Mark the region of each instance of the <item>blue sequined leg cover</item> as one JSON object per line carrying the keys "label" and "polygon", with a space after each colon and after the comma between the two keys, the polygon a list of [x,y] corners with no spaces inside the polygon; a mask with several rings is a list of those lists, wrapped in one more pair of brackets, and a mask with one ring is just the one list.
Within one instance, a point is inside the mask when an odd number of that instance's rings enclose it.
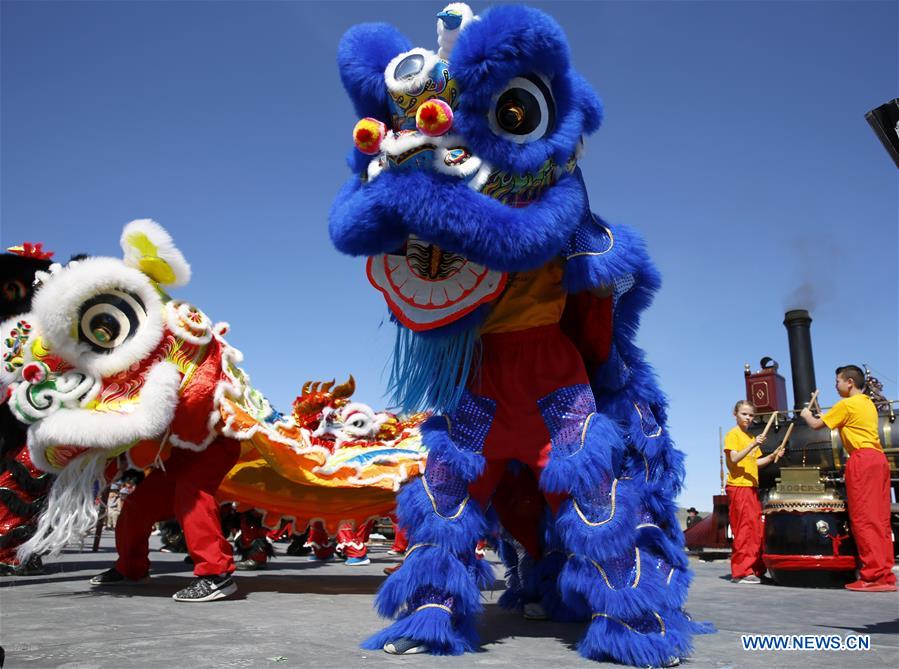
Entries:
{"label": "blue sequined leg cover", "polygon": [[568,492],[571,496],[560,508],[555,528],[568,556],[558,580],[558,595],[570,615],[590,619],[588,628],[578,647],[583,656],[596,660],[610,660],[635,665],[661,665],[690,653],[692,633],[708,631],[692,622],[683,610],[691,577],[683,549],[683,537],[676,521],[674,502],[683,474],[683,455],[673,447],[664,429],[657,423],[650,405],[638,398],[628,386],[603,400],[602,411],[594,411],[583,420],[579,435],[548,422],[553,436],[553,454],[540,482],[547,492]]}
{"label": "blue sequined leg cover", "polygon": [[425,474],[402,488],[398,496],[398,514],[401,526],[407,529],[410,543],[403,566],[388,578],[376,596],[376,607],[381,616],[397,619],[393,624],[364,641],[363,648],[380,649],[385,643],[404,637],[425,643],[432,654],[459,654],[477,647],[476,616],[481,610],[480,588],[492,585],[495,579],[489,561],[475,559],[476,542],[487,533],[487,523],[481,505],[468,497],[468,485],[479,477],[484,468],[483,443],[495,412],[495,404],[490,400],[465,394],[453,416],[466,416],[465,420],[456,422],[445,416],[433,416],[422,427],[422,436],[429,453]]}

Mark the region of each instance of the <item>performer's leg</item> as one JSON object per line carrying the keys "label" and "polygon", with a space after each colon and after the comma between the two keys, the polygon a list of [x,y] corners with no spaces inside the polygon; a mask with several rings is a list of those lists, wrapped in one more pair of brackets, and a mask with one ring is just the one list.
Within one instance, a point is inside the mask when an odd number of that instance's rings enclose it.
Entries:
{"label": "performer's leg", "polygon": [[394,541],[390,549],[393,553],[402,554],[408,549],[408,538],[406,533],[399,524],[395,513],[390,515],[394,531]]}
{"label": "performer's leg", "polygon": [[389,577],[378,593],[376,604],[381,616],[399,617],[396,622],[364,642],[363,647],[373,649],[382,647],[389,652],[403,652],[406,640],[432,654],[457,654],[474,649],[477,642],[474,617],[482,610],[479,586],[493,582],[492,567],[474,557],[475,544],[485,533],[486,525],[482,507],[469,492],[469,485],[477,480],[484,466],[481,451],[495,413],[495,402],[466,393],[453,417],[434,416],[422,426],[422,436],[429,453],[425,475],[403,486],[398,496],[398,513],[401,524],[408,530],[410,543],[403,566]]}
{"label": "performer's leg", "polygon": [[846,468],[846,490],[851,528],[858,550],[861,566],[859,571],[861,580],[884,585],[894,585],[896,580],[892,570],[894,562],[890,523],[889,465],[884,455],[872,449],[861,449],[851,455]]}
{"label": "performer's leg", "polygon": [[250,510],[240,514],[240,535],[237,545],[242,559],[237,569],[250,570],[258,568],[264,568],[269,557],[275,553],[269,538],[269,531],[262,523],[262,519],[259,513],[254,510]]}
{"label": "performer's leg", "polygon": [[333,557],[335,550],[335,544],[331,540],[326,530],[322,521],[314,521],[309,527],[307,540],[304,546],[312,548],[313,555],[308,559],[313,560],[328,560]]}
{"label": "performer's leg", "polygon": [[337,535],[337,550],[342,551],[348,560],[361,560],[367,556],[367,548],[366,543],[370,534],[373,520],[361,524],[357,527],[352,521],[345,521],[340,524]]}
{"label": "performer's leg", "polygon": [[214,495],[223,478],[236,463],[240,453],[240,444],[236,440],[219,437],[203,451],[195,452],[182,449],[173,449],[183,461],[176,478],[174,494],[174,511],[182,527],[189,554],[194,562],[194,572],[198,577],[232,573],[235,569],[231,547],[222,533],[218,505]]}
{"label": "performer's leg", "polygon": [[[729,520],[733,536],[733,541],[731,561],[731,573],[733,579],[739,579],[752,574],[757,561],[761,543],[760,509],[755,488],[738,486],[726,486],[729,506]],[[759,518],[755,517],[758,512]]]}
{"label": "performer's leg", "polygon": [[[590,402],[578,397],[577,388],[562,388],[557,397],[541,401],[553,441],[552,455],[541,480],[548,492],[568,492],[570,498],[562,503],[557,519],[557,530],[569,557],[558,580],[561,599],[575,615],[586,612],[591,622],[578,648],[582,655],[591,659],[639,665],[663,666],[689,653],[691,633],[698,630],[682,610],[690,577],[673,501],[683,472],[683,455],[675,450],[647,404],[636,402],[630,394],[604,399],[603,414],[589,408]],[[575,426],[576,407],[587,412]],[[557,401],[564,401],[565,411],[558,410]]]}
{"label": "performer's leg", "polygon": [[174,515],[172,501],[175,473],[177,466],[177,461],[174,467],[170,467],[166,470],[154,470],[125,498],[115,529],[115,544],[119,556],[114,568],[127,578],[136,580],[145,577],[149,570],[149,538],[155,523]]}
{"label": "performer's leg", "polygon": [[752,539],[751,548],[751,554],[754,558],[751,567],[753,575],[760,577],[765,576],[767,569],[762,558],[764,538],[764,527],[762,521],[762,509],[759,498],[757,488],[752,488],[753,493],[746,502],[751,509],[748,515],[748,524],[751,525],[750,535]]}

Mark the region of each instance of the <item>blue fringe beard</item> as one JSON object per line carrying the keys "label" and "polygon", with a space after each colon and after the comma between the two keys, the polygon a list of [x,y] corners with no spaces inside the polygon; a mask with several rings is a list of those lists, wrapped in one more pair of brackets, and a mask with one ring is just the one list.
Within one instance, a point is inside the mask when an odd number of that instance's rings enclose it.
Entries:
{"label": "blue fringe beard", "polygon": [[477,367],[479,356],[478,338],[479,321],[449,334],[417,333],[398,325],[393,354],[389,384],[392,403],[402,411],[409,413],[429,411],[451,414],[464,394],[466,382],[473,368]]}

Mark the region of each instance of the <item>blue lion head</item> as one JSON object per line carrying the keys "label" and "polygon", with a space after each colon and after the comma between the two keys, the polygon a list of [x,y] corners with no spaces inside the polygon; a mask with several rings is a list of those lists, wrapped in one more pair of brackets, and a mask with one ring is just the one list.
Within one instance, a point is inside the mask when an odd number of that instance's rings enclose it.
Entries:
{"label": "blue lion head", "polygon": [[340,191],[330,212],[330,234],[335,247],[347,254],[368,256],[369,279],[385,296],[394,317],[411,331],[434,334],[456,331],[503,291],[507,273],[534,270],[556,257],[589,211],[586,191],[576,166],[584,136],[598,129],[603,111],[598,96],[572,67],[565,35],[554,20],[538,10],[520,6],[498,6],[477,18],[465,4],[453,3],[438,15],[438,51],[410,47],[408,40],[389,24],[361,24],[349,30],[340,43],[338,60],[341,77],[361,120],[354,131],[356,147],[348,161],[355,174]]}

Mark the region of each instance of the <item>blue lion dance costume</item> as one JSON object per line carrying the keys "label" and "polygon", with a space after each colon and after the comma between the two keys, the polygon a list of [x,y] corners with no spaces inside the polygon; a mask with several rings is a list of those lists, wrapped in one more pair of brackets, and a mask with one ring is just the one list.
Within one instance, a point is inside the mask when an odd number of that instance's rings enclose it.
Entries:
{"label": "blue lion dance costume", "polygon": [[368,257],[368,280],[383,293],[398,328],[391,386],[403,410],[434,410],[421,432],[430,454],[424,476],[405,485],[398,497],[398,515],[411,540],[405,563],[385,583],[377,597],[378,612],[397,621],[365,642],[365,647],[457,654],[476,648],[475,617],[481,609],[480,588],[494,582],[490,565],[474,556],[479,538],[495,536],[509,572],[500,605],[590,624],[578,648],[585,657],[641,665],[668,665],[691,652],[691,634],[705,630],[683,612],[691,577],[673,504],[684,475],[683,454],[674,448],[666,429],[666,401],[634,340],[640,315],[661,282],[640,238],[631,229],[607,223],[591,212],[577,160],[584,136],[598,129],[603,111],[597,95],[570,65],[567,41],[559,26],[542,12],[518,6],[499,6],[476,18],[465,4],[453,3],[438,15],[438,53],[414,47],[390,24],[362,24],[346,32],[338,56],[341,77],[360,117],[349,162],[354,174],[339,193],[330,214],[330,236],[340,252]]}

